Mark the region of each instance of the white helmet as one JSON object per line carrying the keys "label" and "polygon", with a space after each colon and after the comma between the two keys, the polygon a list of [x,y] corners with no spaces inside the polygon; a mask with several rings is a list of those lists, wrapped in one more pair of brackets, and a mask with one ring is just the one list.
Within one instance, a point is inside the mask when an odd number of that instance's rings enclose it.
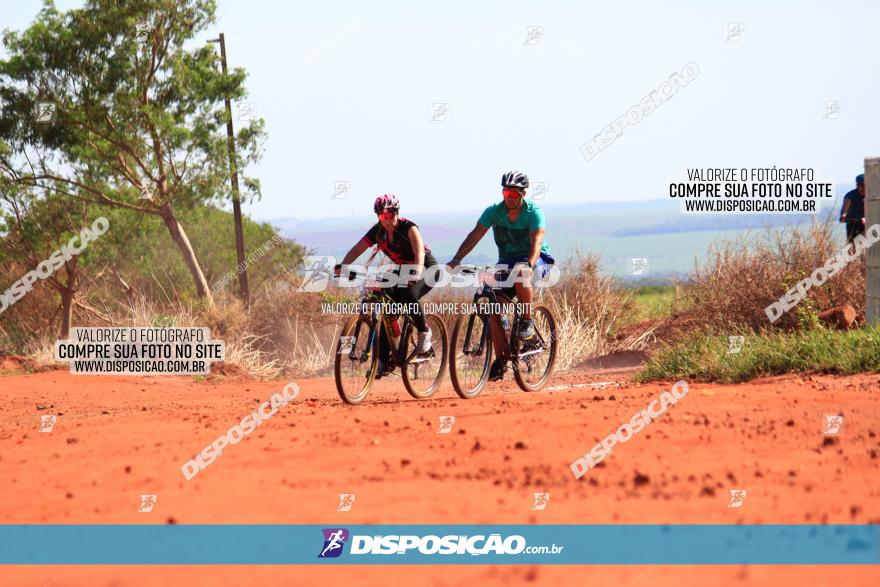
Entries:
{"label": "white helmet", "polygon": [[526,173],[515,170],[507,171],[502,177],[501,184],[504,187],[508,187],[523,190],[529,187],[529,179]]}

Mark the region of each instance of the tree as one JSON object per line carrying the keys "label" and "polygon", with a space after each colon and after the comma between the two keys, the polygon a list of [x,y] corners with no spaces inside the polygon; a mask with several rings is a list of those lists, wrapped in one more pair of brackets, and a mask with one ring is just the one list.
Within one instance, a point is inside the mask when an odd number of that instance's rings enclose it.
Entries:
{"label": "tree", "polygon": [[[60,312],[60,325],[58,330],[60,338],[67,338],[72,324],[74,306],[77,305],[94,314],[101,316],[83,300],[77,299],[82,273],[82,267],[90,265],[89,239],[96,233],[86,234],[97,218],[89,214],[89,203],[59,198],[35,198],[30,192],[10,190],[0,195],[3,204],[0,208],[0,229],[4,237],[0,243],[0,250],[5,260],[30,269],[18,275],[19,279],[9,289],[14,299],[8,303],[15,303],[43,280],[59,294],[61,303],[52,316],[51,323]],[[104,218],[99,229],[105,230],[109,223]],[[31,274],[30,281],[24,276]],[[83,250],[71,253],[77,249]]]}
{"label": "tree", "polygon": [[[148,217],[138,224],[126,227],[126,241],[116,253],[103,243],[97,252],[102,255],[106,253],[117,258],[114,268],[127,284],[148,298],[163,298],[163,288],[175,288],[177,298],[186,299],[188,292],[178,290],[174,284],[186,278],[187,270],[178,257],[174,257],[174,243],[164,234],[156,234],[157,225],[162,222],[154,217]],[[229,227],[233,221],[230,212],[205,205],[191,211],[181,212],[179,219],[200,237],[194,244],[194,249],[200,261],[207,281],[213,293],[218,289],[231,293],[238,275],[237,268],[238,262],[235,249],[230,246]],[[276,232],[269,224],[260,224],[244,216],[243,228],[247,245],[246,254],[253,292],[278,276],[280,268],[295,267],[305,253],[302,246],[287,240],[280,242],[275,238]],[[108,294],[108,290],[99,288],[95,300]],[[104,236],[116,238],[114,230]],[[229,271],[233,278],[222,281]],[[111,217],[111,226],[116,225]],[[261,246],[265,254],[260,255]]]}
{"label": "tree", "polygon": [[[10,57],[0,61],[0,98],[4,103],[0,121],[0,190],[11,190],[15,186],[161,218],[192,278],[198,295],[212,305],[211,292],[192,244],[174,209],[190,210],[209,203],[221,203],[230,197],[227,179],[230,164],[222,128],[228,118],[222,100],[227,95],[237,100],[245,95],[245,73],[240,67],[224,76],[218,69],[216,52],[209,46],[192,46],[191,40],[214,21],[214,0],[87,0],[84,8],[60,13],[48,0],[34,22],[24,33],[4,31],[3,40]],[[262,120],[254,120],[236,134],[236,165],[240,171],[259,159],[264,133]],[[259,182],[245,176],[242,181],[244,199],[259,197]]]}

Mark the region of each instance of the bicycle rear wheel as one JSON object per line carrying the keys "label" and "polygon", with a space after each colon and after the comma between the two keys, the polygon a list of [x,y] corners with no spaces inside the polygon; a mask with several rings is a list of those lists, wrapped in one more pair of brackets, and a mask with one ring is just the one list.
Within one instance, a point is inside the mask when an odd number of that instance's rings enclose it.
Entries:
{"label": "bicycle rear wheel", "polygon": [[405,388],[410,395],[417,399],[424,399],[432,396],[440,386],[444,377],[448,358],[448,344],[446,328],[442,320],[437,315],[426,315],[425,318],[428,326],[432,332],[432,348],[427,355],[414,355],[414,350],[417,342],[418,332],[411,321],[407,320],[402,337],[406,342],[403,350],[405,362],[401,369]]}
{"label": "bicycle rear wheel", "polygon": [[378,364],[377,339],[370,343],[369,339],[370,331],[370,321],[362,316],[352,316],[346,323],[337,342],[334,370],[337,390],[342,400],[349,404],[359,404],[365,399],[374,380],[376,375]]}
{"label": "bicycle rear wheel", "polygon": [[475,398],[486,384],[489,376],[489,370],[492,354],[492,344],[489,328],[489,322],[486,316],[471,313],[459,315],[454,326],[450,341],[451,358],[450,363],[450,373],[454,389],[459,396],[465,399]]}
{"label": "bicycle rear wheel", "polygon": [[525,341],[517,341],[517,347],[513,363],[513,372],[518,385],[525,391],[539,391],[546,383],[552,374],[555,363],[557,348],[557,333],[555,320],[549,309],[543,305],[535,305],[530,309],[537,336]]}

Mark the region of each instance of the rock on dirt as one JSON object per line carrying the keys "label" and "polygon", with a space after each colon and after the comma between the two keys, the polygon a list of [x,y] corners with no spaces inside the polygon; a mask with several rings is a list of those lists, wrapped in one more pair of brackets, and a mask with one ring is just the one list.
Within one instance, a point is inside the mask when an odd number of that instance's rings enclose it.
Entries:
{"label": "rock on dirt", "polygon": [[848,303],[844,305],[832,308],[824,311],[819,314],[819,320],[828,327],[843,330],[852,328],[856,321],[857,317],[857,313],[854,307]]}

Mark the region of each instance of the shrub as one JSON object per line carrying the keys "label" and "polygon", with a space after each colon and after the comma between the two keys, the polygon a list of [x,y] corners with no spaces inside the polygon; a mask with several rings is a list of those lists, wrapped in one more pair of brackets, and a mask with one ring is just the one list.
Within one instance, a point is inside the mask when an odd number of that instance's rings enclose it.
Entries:
{"label": "shrub", "polygon": [[[698,323],[710,325],[719,332],[745,329],[757,332],[772,326],[763,310],[843,248],[834,234],[834,225],[815,223],[808,227],[788,227],[714,245],[706,263],[697,269],[685,291],[689,301],[688,316]],[[817,322],[811,314],[846,303],[852,304],[860,315],[864,313],[864,258],[852,263],[820,287],[811,288],[806,299],[801,302],[799,311],[786,313],[773,325],[783,329],[813,327]]]}

